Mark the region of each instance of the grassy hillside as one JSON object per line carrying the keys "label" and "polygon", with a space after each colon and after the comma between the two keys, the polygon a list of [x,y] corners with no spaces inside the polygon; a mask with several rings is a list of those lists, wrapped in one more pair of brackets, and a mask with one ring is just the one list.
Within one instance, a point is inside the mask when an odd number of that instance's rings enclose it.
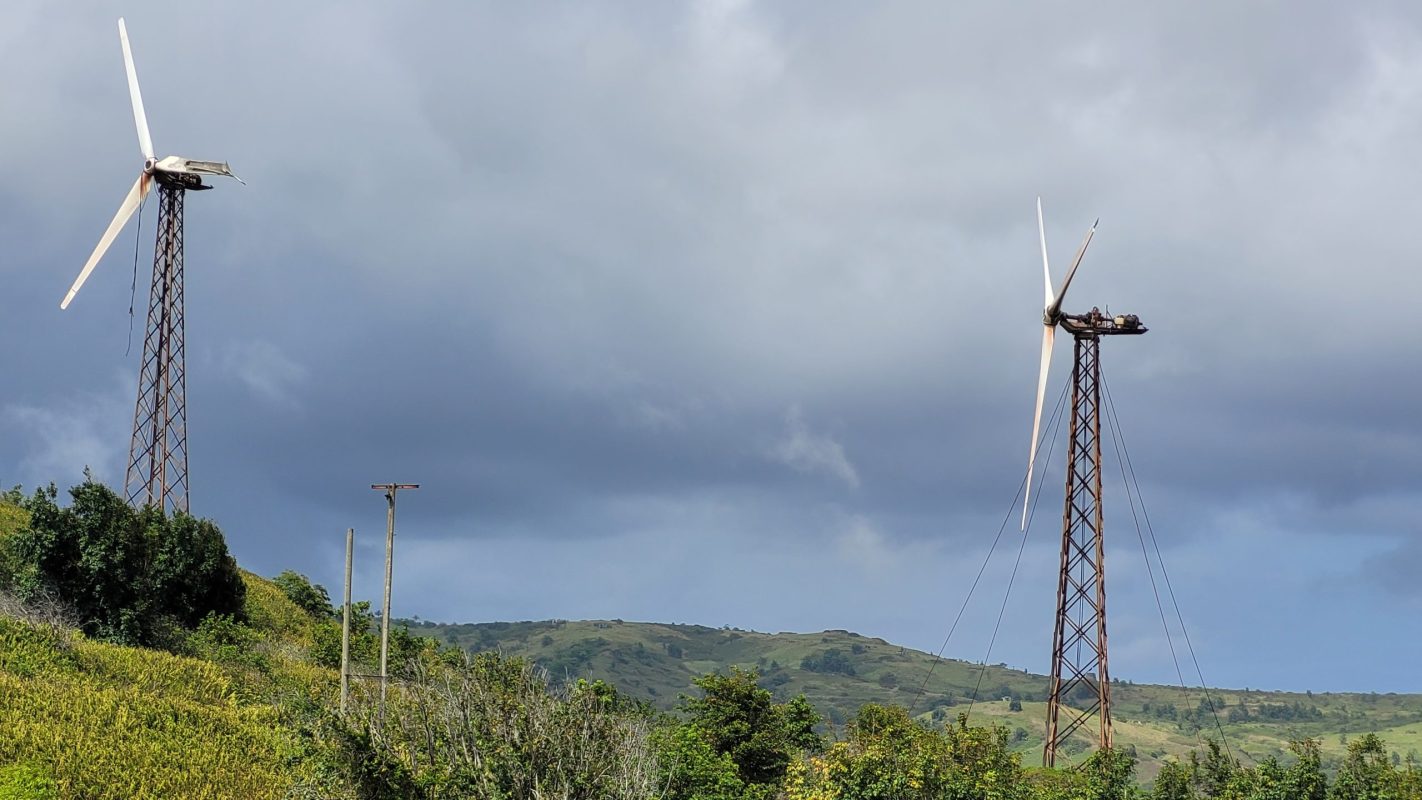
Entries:
{"label": "grassy hillside", "polygon": [[[834,726],[842,725],[864,703],[909,705],[916,714],[950,718],[969,709],[981,669],[977,665],[946,658],[934,665],[932,655],[845,631],[768,634],[742,630],[619,621],[559,621],[449,625],[412,621],[412,632],[475,651],[494,650],[532,657],[556,676],[601,678],[664,709],[672,709],[694,676],[736,665],[759,669],[763,684],[782,699],[802,692]],[[1211,690],[1229,745],[1243,752],[1245,762],[1284,753],[1291,738],[1320,737],[1326,758],[1340,758],[1349,736],[1374,731],[1402,758],[1422,750],[1422,695],[1312,694],[1233,690]],[[1142,777],[1153,776],[1155,762],[1200,747],[1202,735],[1220,736],[1200,691],[1120,682],[1112,686],[1116,738],[1119,746],[1134,746],[1142,762]],[[970,712],[973,722],[997,722],[1013,732],[1015,747],[1033,764],[1043,743],[1047,678],[999,665],[985,669]],[[1020,700],[1022,711],[1013,711],[1006,697]]]}
{"label": "grassy hillside", "polygon": [[288,655],[310,635],[311,620],[268,581],[247,574],[247,612],[261,638],[236,647],[217,630],[205,630],[193,643],[204,651],[202,659],[90,640],[75,632],[0,616],[0,754],[0,764],[13,765],[0,774],[0,797],[7,785],[30,785],[32,790],[17,796],[117,798],[284,798],[307,788],[328,797],[341,792],[315,772],[319,759],[305,758],[306,744],[285,717],[291,710],[269,700],[285,689],[295,694],[318,695],[334,687],[334,675]]}

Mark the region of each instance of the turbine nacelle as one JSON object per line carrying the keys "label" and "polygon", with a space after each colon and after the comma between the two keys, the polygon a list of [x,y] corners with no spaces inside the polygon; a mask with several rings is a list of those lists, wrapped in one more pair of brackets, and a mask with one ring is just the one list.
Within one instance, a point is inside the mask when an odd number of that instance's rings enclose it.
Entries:
{"label": "turbine nacelle", "polygon": [[1058,324],[1075,337],[1096,337],[1106,335],[1138,335],[1148,331],[1137,315],[1129,314],[1111,316],[1103,313],[1094,306],[1088,313],[1079,315],[1060,314]]}
{"label": "turbine nacelle", "polygon": [[231,171],[228,162],[203,161],[174,156],[170,156],[156,161],[150,158],[145,164],[144,172],[149,174],[162,173],[204,175],[215,175],[231,177],[237,180],[241,183],[245,183]]}
{"label": "turbine nacelle", "polygon": [[145,166],[145,175],[150,175],[160,183],[190,190],[207,190],[213,187],[202,183],[202,176],[207,175],[228,176],[244,184],[246,183],[232,172],[226,162],[201,161],[174,156],[170,156]]}
{"label": "turbine nacelle", "polygon": [[61,309],[67,308],[105,252],[150,191],[155,180],[165,185],[185,189],[199,190],[212,188],[202,183],[202,175],[228,176],[242,182],[231,170],[226,162],[204,161],[170,156],[158,160],[155,156],[124,21],[121,17],[118,25],[130,95],[141,153],[145,159],[142,171],[83,268],[60,304]]}

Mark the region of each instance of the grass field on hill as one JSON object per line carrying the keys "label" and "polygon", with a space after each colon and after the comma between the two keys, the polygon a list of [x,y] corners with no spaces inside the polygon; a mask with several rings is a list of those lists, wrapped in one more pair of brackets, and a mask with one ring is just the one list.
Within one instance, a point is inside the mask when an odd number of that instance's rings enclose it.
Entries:
{"label": "grass field on hill", "polygon": [[28,624],[0,615],[0,753],[0,764],[14,766],[14,775],[0,775],[0,788],[23,777],[39,789],[15,796],[117,798],[233,797],[288,798],[297,787],[321,785],[321,777],[307,770],[314,763],[302,758],[304,745],[298,732],[283,721],[283,709],[270,702],[272,686],[284,685],[292,692],[318,694],[334,688],[336,675],[287,656],[309,636],[310,620],[268,581],[246,574],[247,614],[265,638],[224,664],[220,645],[202,659],[90,640],[75,632]]}

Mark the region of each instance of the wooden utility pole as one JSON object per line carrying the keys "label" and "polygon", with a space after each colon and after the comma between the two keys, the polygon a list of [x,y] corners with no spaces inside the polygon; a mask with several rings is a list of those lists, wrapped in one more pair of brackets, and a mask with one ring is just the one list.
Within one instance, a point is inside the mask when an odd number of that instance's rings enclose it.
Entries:
{"label": "wooden utility pole", "polygon": [[344,713],[347,709],[349,689],[350,669],[349,663],[350,647],[351,600],[352,592],[353,538],[354,530],[351,528],[347,530],[342,622],[342,634],[341,677],[340,711]]}
{"label": "wooden utility pole", "polygon": [[372,484],[370,489],[383,491],[387,500],[387,532],[384,588],[381,627],[380,672],[380,694],[379,715],[382,725],[384,719],[388,680],[388,649],[391,608],[391,591],[393,572],[393,545],[395,526],[396,495],[400,489],[420,489],[419,484],[389,484]]}

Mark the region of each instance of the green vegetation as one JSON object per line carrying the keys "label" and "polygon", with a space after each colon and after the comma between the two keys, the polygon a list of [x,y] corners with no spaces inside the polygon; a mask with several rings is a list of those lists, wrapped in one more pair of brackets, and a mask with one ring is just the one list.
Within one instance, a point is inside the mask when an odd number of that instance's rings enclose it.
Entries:
{"label": "green vegetation", "polygon": [[366,770],[359,777],[364,795],[385,797],[476,798],[572,797],[594,800],[654,796],[655,760],[647,736],[648,720],[605,684],[580,682],[569,685],[549,685],[544,674],[523,661],[486,653],[469,659],[453,651],[438,652],[431,648],[416,654],[399,691],[391,693],[384,726],[380,725],[377,692],[362,692],[340,729],[353,760]]}
{"label": "green vegetation", "polygon": [[[672,739],[684,749],[689,741],[694,746],[675,752],[679,757],[671,763],[692,759],[695,752],[711,753],[720,766],[712,786],[700,786],[680,778],[673,768],[665,776],[668,785],[678,788],[688,797],[702,796],[710,792],[725,792],[727,787],[739,785],[743,791],[732,796],[770,797],[783,782],[788,769],[798,754],[819,752],[824,743],[814,729],[820,719],[802,695],[782,704],[774,703],[770,692],[759,687],[757,673],[733,668],[728,675],[708,674],[693,681],[703,696],[684,698],[680,705],[688,721],[681,730],[674,731]],[[725,767],[733,768],[733,774],[726,774]],[[696,773],[703,774],[708,770],[701,768]]]}
{"label": "green vegetation", "polygon": [[275,725],[272,710],[236,703],[231,682],[215,665],[199,660],[50,633],[9,619],[0,620],[0,744],[0,762],[28,763],[26,780],[52,783],[60,795],[126,798],[201,796],[220,788],[230,796],[281,798],[293,781],[287,774],[286,756],[297,743]]}
{"label": "green vegetation", "polygon": [[[474,652],[492,650],[533,660],[555,675],[604,680],[662,710],[672,712],[698,675],[740,667],[759,671],[761,685],[782,701],[803,694],[822,716],[829,731],[841,731],[865,704],[909,706],[914,716],[945,725],[967,709],[979,683],[980,665],[949,659],[934,664],[931,655],[845,631],[770,634],[726,628],[625,621],[554,621],[449,625],[410,621],[412,633]],[[1326,770],[1337,770],[1348,752],[1340,737],[1376,733],[1400,762],[1422,750],[1422,695],[1291,693],[1250,690],[1211,690],[1209,702],[1201,691],[1117,681],[1112,687],[1116,745],[1137,755],[1140,779],[1151,781],[1162,764],[1203,749],[1208,738],[1219,739],[1221,727],[1234,753],[1247,764],[1292,757],[1291,741],[1316,738]],[[1009,731],[1009,747],[1030,764],[1040,760],[1048,678],[1000,665],[989,665],[983,673],[969,723],[998,725]],[[1088,751],[1085,737],[1074,743],[1076,761]]]}
{"label": "green vegetation", "polygon": [[124,644],[173,645],[184,629],[193,627],[209,614],[241,614],[244,586],[220,531],[212,522],[181,514],[168,518],[151,508],[135,510],[104,485],[89,480],[71,490],[72,504],[65,508],[58,507],[53,484],[27,498],[14,489],[5,496],[11,517],[25,520],[4,538],[8,588],[25,603],[52,602],[74,614],[78,627],[88,635]]}
{"label": "green vegetation", "polygon": [[[985,701],[963,704],[979,671],[958,661],[939,665],[920,696],[928,656],[842,631],[803,635],[605,622],[416,626],[422,638],[399,626],[392,635],[393,680],[383,703],[377,683],[356,680],[347,709],[338,704],[339,619],[324,588],[291,571],[269,581],[237,570],[211,521],[127,509],[108,489],[86,481],[60,509],[54,490],[0,497],[0,798],[334,798],[345,800],[476,798],[576,798],[580,800],[977,800],[1422,800],[1422,773],[1397,742],[1354,726],[1383,727],[1405,737],[1422,735],[1415,697],[1222,692],[1233,746],[1262,754],[1246,767],[1200,729],[1213,718],[1208,704],[1166,687],[1115,686],[1121,748],[1081,755],[1076,769],[1048,770],[1023,766],[1041,704],[1041,678],[1000,666],[985,671]],[[354,608],[354,672],[373,673],[377,641],[368,603]],[[1296,735],[1279,754],[1263,751],[1284,731],[1341,724],[1335,741]],[[597,674],[612,672],[621,690]],[[121,575],[145,591],[120,586]]]}
{"label": "green vegetation", "polygon": [[863,706],[847,727],[845,738],[834,743],[822,756],[808,756],[798,761],[787,782],[785,796],[790,800],[867,800],[871,798],[1003,798],[1098,798],[1102,799],[1137,797],[1133,774],[1134,762],[1122,752],[1104,751],[1093,754],[1078,771],[1025,770],[1018,755],[1009,751],[1005,729],[967,726],[964,716],[948,726],[930,726],[910,717],[904,708],[872,705]]}
{"label": "green vegetation", "polygon": [[11,490],[1,503],[0,550],[0,758],[0,797],[172,798],[177,797],[283,798],[304,792],[313,796],[345,797],[334,752],[309,737],[298,720],[334,690],[333,676],[308,664],[304,652],[313,622],[271,583],[238,571],[220,531],[210,521],[132,510],[105,487],[88,481],[71,490],[72,504],[60,509],[53,487],[25,497]]}

